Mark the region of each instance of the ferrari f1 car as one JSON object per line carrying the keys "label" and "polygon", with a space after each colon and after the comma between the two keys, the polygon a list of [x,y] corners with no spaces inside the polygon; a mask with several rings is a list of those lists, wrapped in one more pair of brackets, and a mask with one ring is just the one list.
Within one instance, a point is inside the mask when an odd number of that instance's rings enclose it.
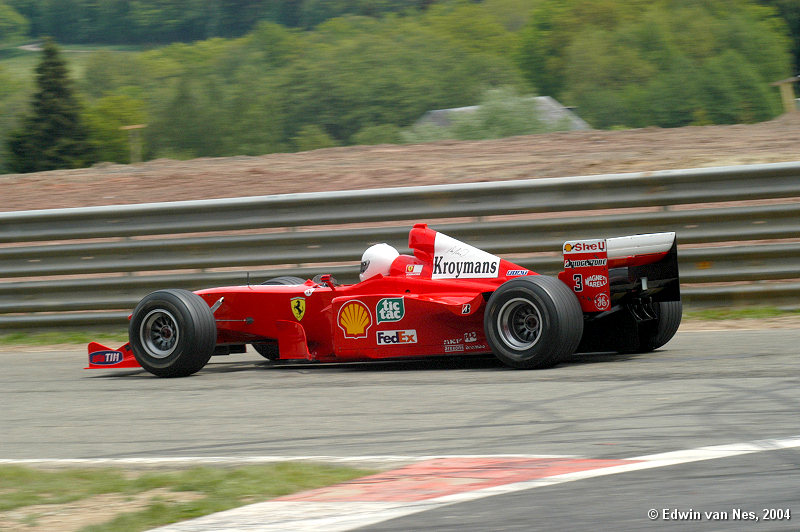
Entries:
{"label": "ferrari f1 car", "polygon": [[525,369],[553,366],[578,351],[650,352],[671,340],[680,323],[681,308],[675,233],[664,233],[570,241],[563,244],[564,270],[555,277],[541,275],[431,229],[419,223],[410,230],[409,246],[414,255],[402,255],[386,244],[373,245],[364,253],[359,283],[341,286],[328,274],[309,280],[282,276],[261,284],[207,289],[194,292],[172,289],[155,291],[142,299],[129,318],[129,343],[114,351],[95,342],[89,345],[89,368],[141,367],[160,377],[187,376],[201,370],[213,355],[245,352],[247,343],[269,360],[333,362],[492,353],[509,367]]}

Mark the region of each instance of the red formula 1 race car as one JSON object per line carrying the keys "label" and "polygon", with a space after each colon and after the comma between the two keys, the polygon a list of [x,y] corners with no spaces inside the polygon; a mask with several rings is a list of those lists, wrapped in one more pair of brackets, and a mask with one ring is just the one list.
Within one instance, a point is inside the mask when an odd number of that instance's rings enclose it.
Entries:
{"label": "red formula 1 race car", "polygon": [[402,255],[386,244],[373,245],[364,253],[359,284],[339,285],[327,274],[315,281],[283,276],[259,285],[216,288],[196,291],[160,290],[145,296],[134,310],[129,323],[129,343],[115,351],[96,343],[89,344],[89,368],[141,367],[160,377],[188,376],[202,369],[212,355],[244,352],[248,343],[267,359],[331,362],[492,353],[506,365],[522,369],[550,367],[577,351],[648,352],[666,343],[675,333],[681,320],[681,309],[675,233],[663,233],[565,242],[563,247],[564,269],[557,278],[538,274],[431,229],[419,223],[410,231],[409,246],[414,255]]}

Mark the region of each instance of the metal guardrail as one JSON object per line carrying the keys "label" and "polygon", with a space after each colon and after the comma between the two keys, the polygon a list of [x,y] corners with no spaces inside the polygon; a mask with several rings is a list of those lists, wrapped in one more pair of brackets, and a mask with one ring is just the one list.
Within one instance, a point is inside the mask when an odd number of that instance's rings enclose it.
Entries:
{"label": "metal guardrail", "polygon": [[798,196],[798,163],[778,164],[562,178],[549,178],[482,183],[297,194],[149,204],[0,213],[0,242],[12,242],[166,234],[243,229],[250,229],[461,217],[657,206]]}
{"label": "metal guardrail", "polygon": [[560,270],[559,252],[563,240],[676,230],[681,248],[679,254],[684,300],[690,306],[724,306],[750,304],[800,305],[800,276],[800,162],[689,170],[351,191],[148,204],[0,213],[0,330],[76,326],[87,328],[103,325],[125,326],[125,317],[144,294],[162,287],[200,288],[247,282],[247,272],[229,269],[251,268],[249,276],[253,284],[278,275],[310,276],[325,271],[347,282],[356,281],[356,265],[363,250],[373,242],[386,242],[405,249],[410,222],[426,221],[439,230],[539,272],[553,274]]}

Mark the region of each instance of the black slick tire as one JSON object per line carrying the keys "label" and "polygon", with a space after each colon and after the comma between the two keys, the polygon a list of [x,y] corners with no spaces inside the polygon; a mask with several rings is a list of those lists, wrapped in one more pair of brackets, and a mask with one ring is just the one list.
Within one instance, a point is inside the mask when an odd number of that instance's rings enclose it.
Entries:
{"label": "black slick tire", "polygon": [[659,348],[666,344],[676,333],[680,325],[682,317],[682,305],[681,301],[669,301],[657,303],[658,318],[654,330],[652,329],[640,332],[639,347],[635,352],[640,353],[645,353],[650,352]]}
{"label": "black slick tire", "polygon": [[583,315],[579,302],[570,288],[556,278],[545,276],[526,276],[513,279],[500,286],[489,298],[484,316],[484,331],[489,345],[496,357],[508,366],[519,369],[532,369],[550,367],[574,353],[581,339],[583,331]]}
{"label": "black slick tire", "polygon": [[297,285],[304,284],[305,280],[298,277],[292,276],[281,276],[275,278],[269,279],[261,283],[261,285]]}
{"label": "black slick tire", "polygon": [[129,341],[135,357],[141,366],[151,373],[160,377],[183,377],[195,373],[204,367],[213,353],[216,344],[217,332],[215,319],[207,303],[198,295],[186,290],[178,289],[168,289],[154,292],[144,297],[134,310],[129,326]]}

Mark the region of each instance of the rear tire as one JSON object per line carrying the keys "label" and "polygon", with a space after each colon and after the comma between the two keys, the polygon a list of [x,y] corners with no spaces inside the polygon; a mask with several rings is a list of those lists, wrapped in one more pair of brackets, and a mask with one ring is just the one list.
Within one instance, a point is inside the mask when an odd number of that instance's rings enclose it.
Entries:
{"label": "rear tire", "polygon": [[261,285],[298,285],[303,284],[307,281],[298,277],[292,276],[280,276],[275,278],[270,279],[261,283]]}
{"label": "rear tire", "polygon": [[265,358],[272,361],[279,360],[280,356],[278,344],[275,340],[272,342],[265,342],[253,343],[252,345],[256,352]]}
{"label": "rear tire", "polygon": [[682,301],[658,302],[657,310],[658,314],[657,323],[648,330],[641,331],[639,335],[639,347],[633,352],[640,353],[645,353],[653,351],[665,345],[676,333],[680,325],[682,317]]}
{"label": "rear tire", "polygon": [[186,290],[176,289],[156,291],[144,297],[134,310],[129,326],[129,341],[137,362],[149,372],[160,377],[181,377],[190,375],[202,369],[213,353],[216,344],[217,332],[215,319],[208,304],[198,295]]}
{"label": "rear tire", "polygon": [[484,316],[484,331],[490,347],[497,358],[510,367],[521,369],[549,368],[574,353],[581,339],[583,331],[583,315],[579,302],[570,288],[556,278],[543,276],[526,276],[510,280],[502,285],[489,298]]}

